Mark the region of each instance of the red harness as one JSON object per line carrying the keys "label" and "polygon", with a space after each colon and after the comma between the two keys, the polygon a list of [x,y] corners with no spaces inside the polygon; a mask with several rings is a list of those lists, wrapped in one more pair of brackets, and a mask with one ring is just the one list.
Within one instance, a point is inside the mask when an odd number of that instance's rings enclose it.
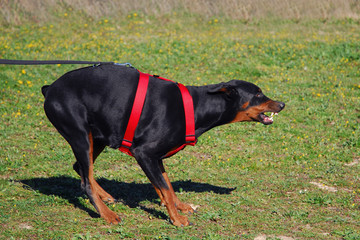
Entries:
{"label": "red harness", "polygon": [[[144,103],[148,85],[150,75],[145,73],[139,72],[140,74],[138,86],[135,97],[131,113],[121,147],[120,146],[119,150],[131,156],[133,156],[130,150],[135,132],[137,126],[140,118]],[[169,157],[173,155],[179,151],[183,149],[188,145],[194,146],[196,144],[197,140],[195,136],[195,128],[194,111],[193,100],[188,90],[183,84],[177,83],[181,93],[184,107],[186,127],[185,140],[184,144],[172,150],[165,155],[165,157]],[[171,80],[156,76],[153,76],[162,80],[174,82]]]}

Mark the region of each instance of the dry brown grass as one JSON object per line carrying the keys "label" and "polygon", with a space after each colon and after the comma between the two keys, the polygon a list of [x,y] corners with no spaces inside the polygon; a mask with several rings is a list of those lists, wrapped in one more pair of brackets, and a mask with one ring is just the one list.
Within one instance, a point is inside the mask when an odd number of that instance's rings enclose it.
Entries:
{"label": "dry brown grass", "polygon": [[237,19],[248,21],[269,17],[274,17],[298,20],[311,18],[326,20],[330,18],[348,18],[359,19],[360,13],[360,1],[356,0],[253,0],[152,0],[64,0],[0,0],[0,9],[1,23],[18,24],[27,21],[47,21],[53,19],[56,14],[71,8],[80,12],[86,16],[96,18],[126,15],[132,12],[141,12],[148,15],[152,15],[161,16],[175,11],[186,12],[192,14],[198,14],[206,17],[221,16],[225,16],[231,19]]}

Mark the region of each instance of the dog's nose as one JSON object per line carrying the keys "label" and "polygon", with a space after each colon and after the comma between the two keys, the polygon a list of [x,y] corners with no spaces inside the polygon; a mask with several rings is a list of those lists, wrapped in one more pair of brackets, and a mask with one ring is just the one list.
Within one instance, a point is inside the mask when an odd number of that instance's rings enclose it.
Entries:
{"label": "dog's nose", "polygon": [[281,102],[277,102],[279,103],[280,110],[281,110],[285,107],[285,103]]}

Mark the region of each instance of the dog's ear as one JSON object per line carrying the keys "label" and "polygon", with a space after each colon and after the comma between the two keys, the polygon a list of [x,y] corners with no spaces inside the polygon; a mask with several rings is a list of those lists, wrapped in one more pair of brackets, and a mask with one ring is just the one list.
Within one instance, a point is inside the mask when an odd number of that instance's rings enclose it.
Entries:
{"label": "dog's ear", "polygon": [[209,90],[208,89],[208,93],[212,94],[223,93],[224,93],[229,96],[235,92],[236,92],[236,88],[228,83],[221,83],[211,86]]}

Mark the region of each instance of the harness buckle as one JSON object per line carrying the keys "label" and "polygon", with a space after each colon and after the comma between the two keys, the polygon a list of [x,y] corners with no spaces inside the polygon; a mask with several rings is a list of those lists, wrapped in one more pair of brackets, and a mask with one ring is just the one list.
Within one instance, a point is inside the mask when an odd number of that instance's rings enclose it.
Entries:
{"label": "harness buckle", "polygon": [[132,145],[132,142],[125,139],[123,139],[121,146],[129,149]]}
{"label": "harness buckle", "polygon": [[123,66],[127,67],[134,68],[131,63],[114,63],[114,65]]}
{"label": "harness buckle", "polygon": [[193,144],[195,145],[197,141],[196,136],[194,135],[186,135],[185,140],[186,144]]}

